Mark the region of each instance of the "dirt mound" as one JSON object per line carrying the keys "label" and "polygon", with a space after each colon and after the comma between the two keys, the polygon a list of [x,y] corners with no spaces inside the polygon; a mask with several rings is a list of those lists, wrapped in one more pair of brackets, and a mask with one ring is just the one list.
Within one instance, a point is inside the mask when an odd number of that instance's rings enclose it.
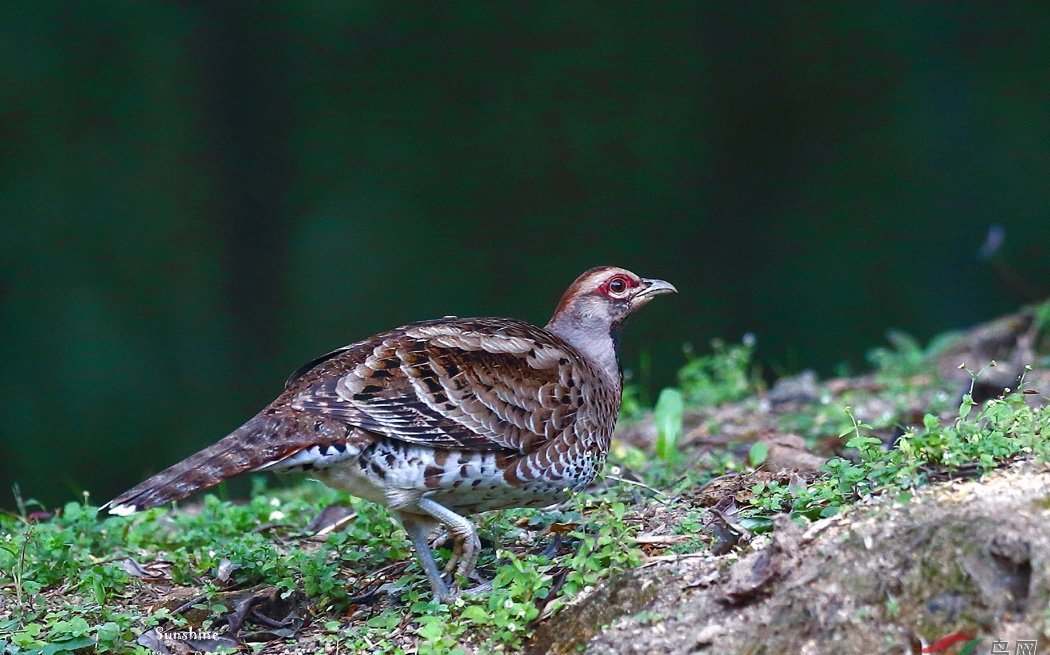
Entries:
{"label": "dirt mound", "polygon": [[[994,641],[1007,642],[1013,654],[1020,641],[1037,641],[1041,651],[1050,645],[1050,468],[1029,463],[1006,468],[980,480],[936,485],[915,493],[904,502],[887,498],[870,500],[839,516],[813,523],[803,530],[784,517],[770,537],[756,540],[747,550],[727,557],[690,556],[626,573],[579,600],[540,628],[531,644],[531,653],[652,654],[673,653],[916,653],[953,634],[982,639],[978,652],[989,652]],[[961,646],[952,646],[942,652],[957,652]]]}

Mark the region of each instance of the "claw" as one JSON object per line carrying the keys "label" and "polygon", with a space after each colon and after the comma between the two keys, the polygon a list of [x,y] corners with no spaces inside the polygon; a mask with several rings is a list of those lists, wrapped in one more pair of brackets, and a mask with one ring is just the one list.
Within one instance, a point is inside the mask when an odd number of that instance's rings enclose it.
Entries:
{"label": "claw", "polygon": [[433,549],[439,549],[447,544],[451,536],[449,529],[442,528],[433,538],[430,542],[430,547]]}
{"label": "claw", "polygon": [[485,581],[462,591],[462,595],[467,596],[476,596],[491,592],[493,588],[492,581],[486,579]]}
{"label": "claw", "polygon": [[460,593],[458,589],[454,589],[443,583],[443,582],[431,580],[431,585],[435,598],[441,603],[449,604],[455,601],[459,597]]}
{"label": "claw", "polygon": [[460,561],[464,551],[462,539],[453,539],[452,550],[451,554],[442,571],[447,574],[452,573],[456,568],[457,563]]}
{"label": "claw", "polygon": [[477,560],[479,556],[481,547],[479,539],[475,531],[470,534],[465,536],[459,541],[460,548],[456,549],[460,551],[456,570],[456,575],[461,578],[468,579],[474,571]]}
{"label": "claw", "polygon": [[477,572],[472,572],[469,576],[470,580],[476,583],[475,586],[463,590],[463,595],[474,596],[492,591],[493,587],[492,581],[480,576]]}

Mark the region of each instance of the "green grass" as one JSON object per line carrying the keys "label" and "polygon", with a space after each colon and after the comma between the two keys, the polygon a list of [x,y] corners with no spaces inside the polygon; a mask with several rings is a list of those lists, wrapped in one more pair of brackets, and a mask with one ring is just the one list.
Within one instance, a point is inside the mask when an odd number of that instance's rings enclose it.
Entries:
{"label": "green grass", "polygon": [[[231,608],[218,602],[224,589],[266,584],[275,586],[285,595],[304,592],[324,629],[319,640],[352,652],[399,653],[405,650],[388,639],[394,626],[420,638],[419,653],[454,653],[467,634],[483,650],[520,647],[558,575],[562,577],[560,595],[551,608],[601,579],[641,562],[641,554],[630,537],[638,529],[626,519],[626,505],[612,491],[599,496],[577,495],[571,507],[557,514],[523,510],[488,515],[481,534],[493,534],[497,543],[511,541],[515,546],[485,551],[479,567],[494,577],[494,592],[475,597],[463,597],[449,607],[436,602],[401,530],[380,506],[346,497],[313,482],[275,493],[258,484],[249,503],[239,505],[206,496],[198,514],[156,509],[129,518],[100,516],[89,502],[69,503],[52,519],[36,523],[11,514],[0,519],[0,582],[8,616],[0,621],[0,641],[9,640],[14,652],[149,652],[134,643],[139,634],[160,624],[176,629],[188,625],[185,617],[163,611],[152,613],[136,602],[146,583],[126,573],[123,563],[128,557],[143,565],[162,560],[170,563],[170,583],[196,588],[205,598],[196,606],[207,614],[199,629],[219,628]],[[349,632],[339,618],[347,609],[352,586],[366,584],[367,574],[396,563],[407,563],[407,575],[394,581],[399,599],[394,605],[365,611]],[[315,543],[302,534],[306,525],[324,506],[336,502],[350,503],[359,516],[345,530],[330,534],[324,543]],[[545,540],[533,542],[534,534],[554,521],[575,526],[563,536],[573,548],[552,558],[541,556]],[[238,565],[226,585],[216,581],[216,572],[224,560]],[[528,531],[515,527],[516,522],[532,523]]]}
{"label": "green grass", "polygon": [[[931,477],[944,477],[960,471],[972,472],[978,475],[1017,458],[1036,457],[1042,460],[1050,459],[1050,405],[1034,406],[1027,402],[1028,393],[1022,383],[1020,390],[1013,390],[976,408],[970,393],[963,394],[956,416],[946,418],[926,412],[921,426],[908,427],[889,448],[882,439],[872,436],[873,426],[857,420],[849,406],[842,408],[851,425],[839,435],[856,454],[855,458],[834,457],[824,464],[823,475],[806,487],[793,489],[775,482],[756,484],[753,489],[752,508],[742,513],[754,525],[765,525],[774,513],[789,512],[797,518],[814,519],[834,515],[860,498],[876,493],[906,494],[909,490],[926,485]],[[981,372],[970,374],[976,381]]]}

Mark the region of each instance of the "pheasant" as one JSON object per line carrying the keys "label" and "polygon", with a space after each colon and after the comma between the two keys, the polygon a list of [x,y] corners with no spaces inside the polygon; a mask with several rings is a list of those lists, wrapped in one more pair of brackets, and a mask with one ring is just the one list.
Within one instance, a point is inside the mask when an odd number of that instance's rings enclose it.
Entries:
{"label": "pheasant", "polygon": [[642,278],[622,268],[606,266],[585,271],[567,290],[544,329],[516,319],[449,317],[410,324],[337,349],[304,365],[288,378],[283,392],[270,405],[225,438],[152,477],[106,504],[111,514],[126,515],[184,498],[240,473],[260,471],[308,471],[328,485],[388,507],[404,527],[438,600],[449,601],[459,592],[442,578],[427,539],[442,526],[454,549],[445,571],[465,580],[472,576],[481,546],[476,528],[466,515],[497,509],[550,505],[589,485],[604,465],[621,400],[622,379],[617,358],[618,333],[625,319],[656,296],[677,291],[666,281]]}

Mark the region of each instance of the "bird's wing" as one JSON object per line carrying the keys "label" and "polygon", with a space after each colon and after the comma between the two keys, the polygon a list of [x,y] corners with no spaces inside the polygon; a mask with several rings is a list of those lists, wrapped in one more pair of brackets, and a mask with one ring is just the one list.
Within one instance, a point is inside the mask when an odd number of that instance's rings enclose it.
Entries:
{"label": "bird's wing", "polygon": [[292,407],[395,439],[444,449],[509,450],[525,452],[571,428],[588,392],[584,380],[588,366],[580,356],[557,337],[525,323],[500,319],[456,319],[414,324],[320,359],[317,368],[306,370],[300,380],[291,381],[287,392]]}

